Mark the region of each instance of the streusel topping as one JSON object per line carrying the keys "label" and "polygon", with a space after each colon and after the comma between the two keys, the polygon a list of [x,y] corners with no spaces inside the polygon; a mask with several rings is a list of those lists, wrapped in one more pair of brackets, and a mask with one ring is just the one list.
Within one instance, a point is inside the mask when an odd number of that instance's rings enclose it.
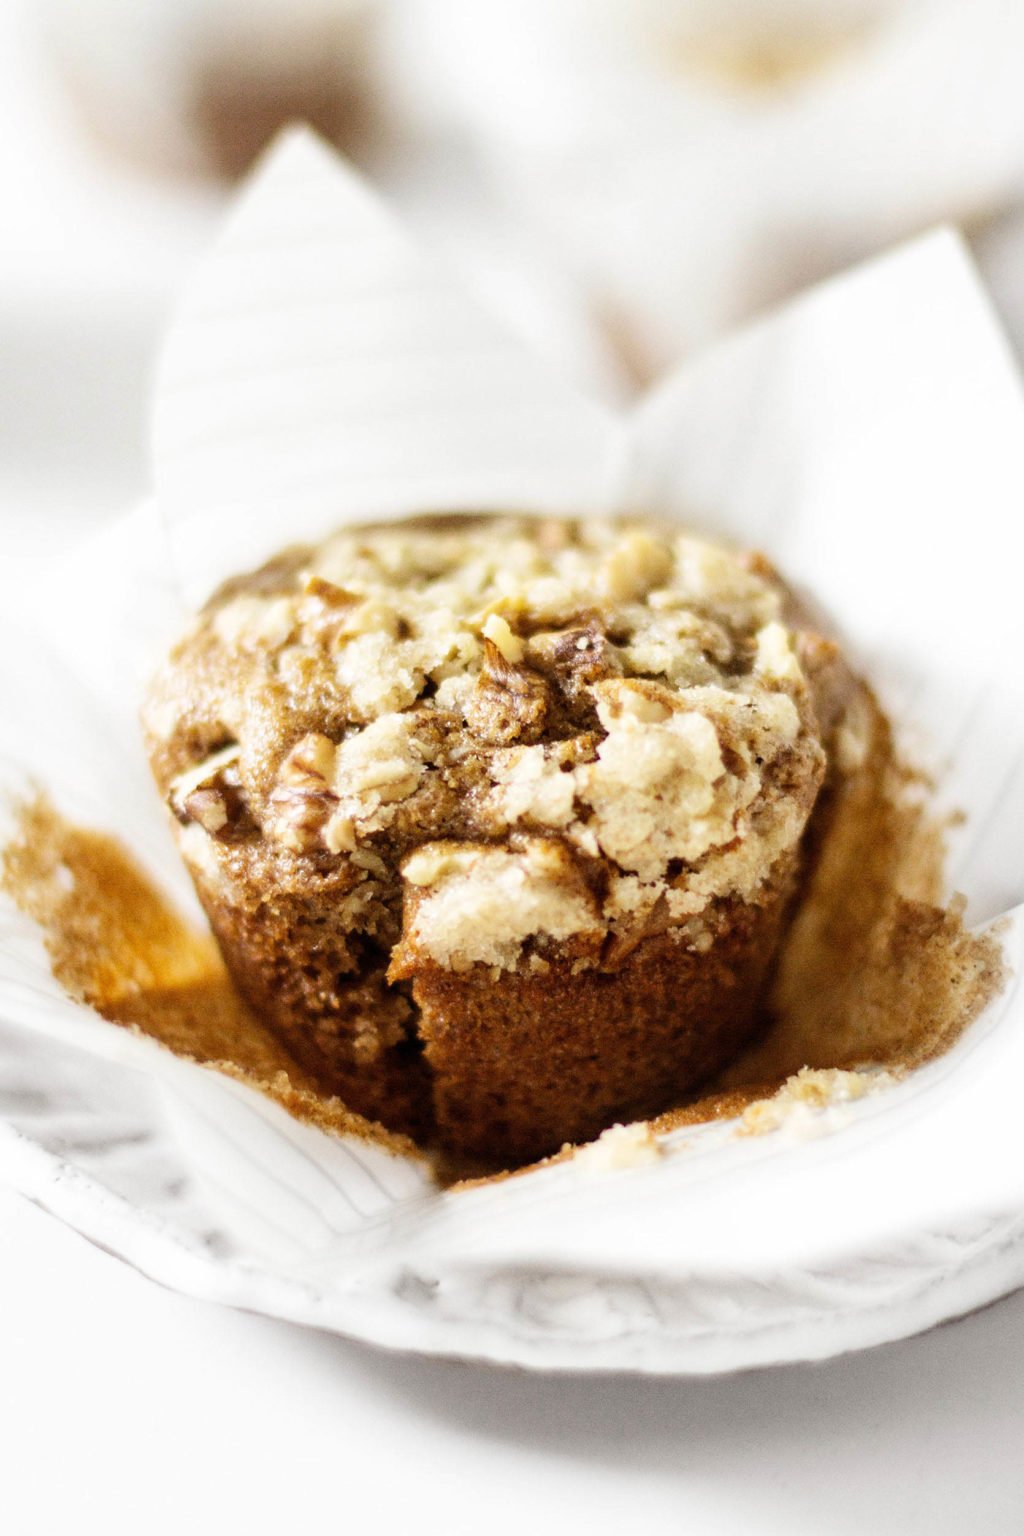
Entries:
{"label": "streusel topping", "polygon": [[145,719],[158,774],[179,822],[208,838],[215,858],[255,839],[295,875],[348,865],[356,920],[377,905],[405,905],[404,941],[448,969],[542,962],[545,943],[575,941],[583,964],[605,942],[673,928],[687,945],[707,945],[717,902],[751,898],[802,833],[824,771],[824,754],[802,654],[815,641],[794,626],[786,590],[762,557],[726,549],[670,527],[635,521],[539,520],[512,516],[428,519],[341,532],[315,548],[296,548],[217,593],[179,644],[152,691]]}

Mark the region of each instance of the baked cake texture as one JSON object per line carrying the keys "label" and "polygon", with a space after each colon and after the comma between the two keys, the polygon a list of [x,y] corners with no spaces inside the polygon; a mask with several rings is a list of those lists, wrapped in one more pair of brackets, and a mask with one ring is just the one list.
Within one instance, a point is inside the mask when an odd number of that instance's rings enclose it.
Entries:
{"label": "baked cake texture", "polygon": [[221,588],[192,623],[152,685],[143,716],[154,775],[173,813],[181,850],[238,987],[299,1063],[355,1110],[460,1154],[522,1162],[667,1107],[723,1065],[751,1033],[801,874],[803,836],[830,766],[855,757],[858,690],[834,644],[815,633],[767,561],[652,522],[451,516],[345,529],[315,547],[295,548]]}

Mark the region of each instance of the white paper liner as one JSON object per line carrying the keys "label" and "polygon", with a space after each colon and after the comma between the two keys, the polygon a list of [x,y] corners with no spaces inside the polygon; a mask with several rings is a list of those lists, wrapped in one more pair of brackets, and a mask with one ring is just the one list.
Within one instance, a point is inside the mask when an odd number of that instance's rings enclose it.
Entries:
{"label": "white paper liner", "polygon": [[304,132],[289,133],[238,204],[213,255],[191,284],[164,350],[154,415],[155,485],[186,597],[206,596],[214,581],[273,552],[284,543],[324,532],[346,519],[390,516],[432,508],[467,509],[488,502],[540,510],[568,505],[595,506],[607,492],[613,418],[581,397],[473,303],[449,273],[428,259],[360,179]]}
{"label": "white paper liner", "polygon": [[[968,259],[954,236],[941,233],[817,291],[668,381],[628,422],[611,417],[549,378],[418,255],[363,186],[310,143],[292,137],[254,183],[190,295],[170,340],[157,407],[159,513],[150,505],[119,523],[8,613],[0,638],[11,682],[0,721],[0,775],[6,788],[38,778],[70,816],[121,833],[152,872],[179,895],[185,886],[133,725],[142,677],[180,615],[179,577],[193,601],[229,572],[342,519],[448,506],[549,506],[576,511],[619,503],[679,515],[764,547],[824,599],[874,668],[893,675],[909,717],[953,761],[952,792],[969,815],[957,876],[983,918],[1021,899],[1020,508],[1024,506],[1024,411],[1019,384]],[[1000,1293],[1024,1279],[1024,1161],[1017,1086],[1024,1078],[1024,1041],[1016,981],[954,1051],[897,1088],[852,1106],[844,1133],[794,1148],[778,1137],[737,1140],[730,1124],[674,1133],[659,1164],[605,1175],[567,1164],[474,1192],[437,1193],[420,1164],[311,1130],[252,1092],[103,1021],[62,996],[32,924],[0,907],[0,1065],[8,1088],[0,1163],[47,1204],[170,1284],[393,1345],[555,1367],[698,1371],[828,1352],[902,1334]],[[144,1073],[137,1160],[73,1062],[81,1051],[103,1059],[115,1099]],[[302,448],[302,473],[265,430],[282,419]],[[154,1189],[153,1167],[165,1165],[177,1195]],[[1019,922],[1006,937],[1013,961],[1021,943]]]}

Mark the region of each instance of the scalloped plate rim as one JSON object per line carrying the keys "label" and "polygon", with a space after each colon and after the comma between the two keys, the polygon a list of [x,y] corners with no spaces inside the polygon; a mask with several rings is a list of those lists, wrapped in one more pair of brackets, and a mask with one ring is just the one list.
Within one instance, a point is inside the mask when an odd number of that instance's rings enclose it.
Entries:
{"label": "scalloped plate rim", "polygon": [[[331,1298],[301,1283],[234,1260],[217,1259],[196,1249],[165,1220],[151,1217],[99,1184],[73,1162],[51,1152],[5,1122],[0,1122],[0,1171],[16,1191],[89,1242],[156,1283],[181,1294],[299,1325],[311,1326],[387,1352],[562,1374],[621,1374],[678,1378],[726,1375],[748,1370],[821,1361],[907,1339],[987,1306],[1024,1287],[1024,1212],[988,1217],[989,1229],[1011,1228],[1000,1242],[986,1241],[978,1251],[965,1246],[966,1261],[952,1270],[921,1271],[922,1281],[908,1300],[839,1313],[827,1307],[808,1320],[768,1322],[744,1332],[709,1330],[701,1343],[660,1331],[625,1336],[624,1340],[576,1342],[505,1332],[496,1343],[494,1319],[479,1328],[477,1341],[462,1337],[473,1322],[430,1319],[431,1333],[423,1334],[424,1312],[412,1313],[394,1292],[388,1298],[400,1308],[381,1323],[359,1315],[355,1294],[339,1289]],[[413,1315],[417,1326],[415,1340],[401,1337]],[[598,1280],[582,1272],[556,1279]],[[338,1313],[340,1301],[356,1314],[346,1319]],[[749,1347],[759,1338],[771,1341],[767,1349]],[[410,1273],[408,1278],[427,1286],[430,1282]]]}

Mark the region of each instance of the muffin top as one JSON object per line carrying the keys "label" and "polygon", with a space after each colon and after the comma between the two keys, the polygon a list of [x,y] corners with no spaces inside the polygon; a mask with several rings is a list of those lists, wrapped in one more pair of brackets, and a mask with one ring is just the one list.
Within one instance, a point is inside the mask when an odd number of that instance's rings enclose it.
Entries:
{"label": "muffin top", "polygon": [[714,909],[730,899],[750,900],[803,832],[826,765],[811,679],[825,643],[801,626],[787,591],[766,560],[652,522],[452,516],[346,529],[315,547],[297,547],[220,589],[182,637],[152,687],[143,718],[157,781],[207,869],[254,852],[291,883],[343,865],[350,871],[352,923],[372,927],[375,907],[405,901],[404,945],[444,967],[515,966],[525,950],[540,964],[545,944],[573,943],[580,957],[633,946],[644,933],[672,928],[698,948],[711,942]]}

